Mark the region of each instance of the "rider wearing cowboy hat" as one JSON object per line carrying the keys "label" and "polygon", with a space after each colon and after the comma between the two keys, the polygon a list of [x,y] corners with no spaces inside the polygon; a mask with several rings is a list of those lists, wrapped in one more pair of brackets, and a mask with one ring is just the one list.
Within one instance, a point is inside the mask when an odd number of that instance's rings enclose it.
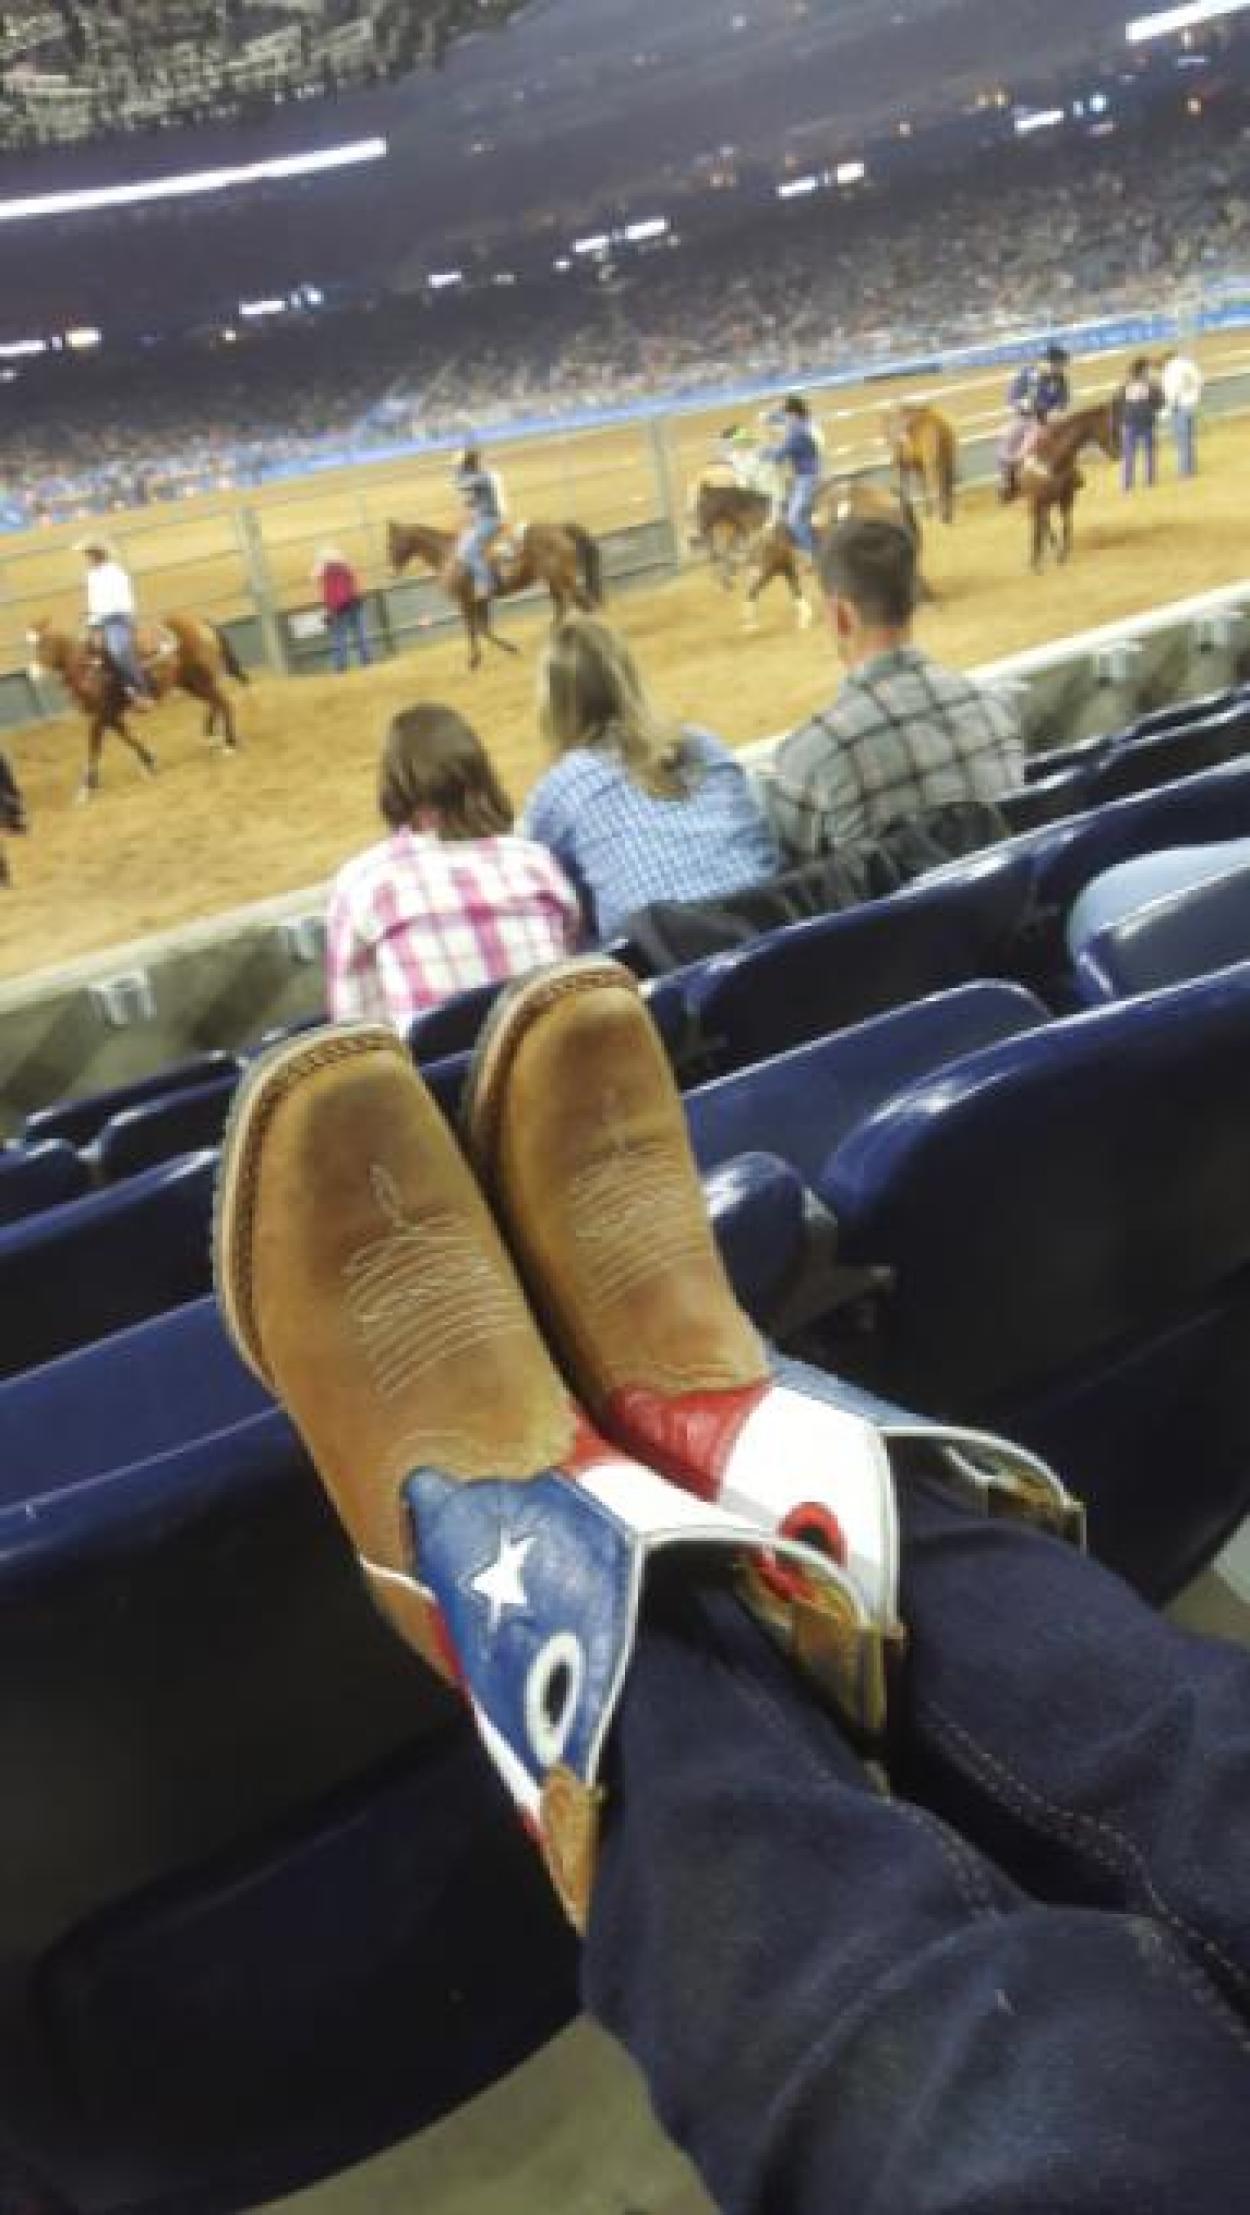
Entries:
{"label": "rider wearing cowboy hat", "polygon": [[86,587],[87,620],[89,627],[100,635],[106,657],[125,683],[132,707],[146,711],[153,703],[153,692],[137,653],[134,585],[109,542],[99,537],[80,540],[75,550],[83,555],[87,564]]}

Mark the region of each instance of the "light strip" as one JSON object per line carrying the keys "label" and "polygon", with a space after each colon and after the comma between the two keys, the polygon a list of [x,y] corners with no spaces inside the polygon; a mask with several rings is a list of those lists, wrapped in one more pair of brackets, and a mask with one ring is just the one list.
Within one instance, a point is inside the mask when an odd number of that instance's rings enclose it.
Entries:
{"label": "light strip", "polygon": [[215,193],[266,181],[283,180],[347,168],[385,158],[389,150],[386,138],[373,137],[307,153],[273,158],[235,167],[176,173],[165,177],[110,186],[57,192],[12,199],[0,199],[0,222],[15,222]]}
{"label": "light strip", "polygon": [[1250,4],[1250,0],[1187,0],[1187,4],[1179,5],[1132,20],[1126,26],[1126,38],[1129,43],[1139,43],[1176,34],[1203,23],[1241,12]]}

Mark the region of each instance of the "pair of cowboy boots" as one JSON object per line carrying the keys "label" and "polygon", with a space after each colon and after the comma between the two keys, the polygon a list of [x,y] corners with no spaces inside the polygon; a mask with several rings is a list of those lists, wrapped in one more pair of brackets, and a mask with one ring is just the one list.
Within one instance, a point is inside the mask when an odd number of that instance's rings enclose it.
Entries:
{"label": "pair of cowboy boots", "polygon": [[736,1303],[712,1238],[675,1085],[633,977],[609,960],[595,956],[546,969],[502,996],[473,1065],[462,1150],[394,1033],[368,1024],[330,1028],[276,1048],[245,1080],[225,1143],[214,1240],[218,1298],[239,1351],[291,1413],[348,1532],[377,1605],[431,1666],[461,1687],[484,1743],[539,1845],[566,1912],[584,1929],[594,1880],[604,1750],[629,1666],[651,1565],[668,1555],[679,1574],[732,1579],[746,1605],[819,1682],[861,1744],[879,1741],[903,1633],[897,1617],[898,1540],[891,1455],[921,1443],[985,1505],[1000,1498],[1059,1528],[1071,1522],[1071,1503],[1043,1465],[998,1441],[928,1425],[768,1351]]}

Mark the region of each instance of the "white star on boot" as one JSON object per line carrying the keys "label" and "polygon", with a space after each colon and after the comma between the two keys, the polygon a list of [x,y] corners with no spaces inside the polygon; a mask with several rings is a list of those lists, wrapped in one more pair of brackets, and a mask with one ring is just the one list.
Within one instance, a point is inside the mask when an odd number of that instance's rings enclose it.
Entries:
{"label": "white star on boot", "polygon": [[529,1601],[522,1579],[522,1569],[535,1541],[533,1536],[517,1540],[511,1539],[501,1529],[499,1551],[494,1561],[470,1580],[469,1590],[488,1601],[490,1609],[489,1633],[493,1636],[506,1609],[525,1609]]}

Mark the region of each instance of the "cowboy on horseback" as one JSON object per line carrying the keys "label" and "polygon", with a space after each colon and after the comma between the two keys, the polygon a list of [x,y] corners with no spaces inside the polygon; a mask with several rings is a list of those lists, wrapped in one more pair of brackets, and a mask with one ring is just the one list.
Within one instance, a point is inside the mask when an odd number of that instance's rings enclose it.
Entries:
{"label": "cowboy on horseback", "polygon": [[466,517],[466,522],[456,545],[457,558],[472,578],[476,599],[480,605],[488,604],[495,591],[497,582],[489,557],[489,549],[505,520],[503,488],[498,474],[486,468],[479,448],[470,445],[464,452],[455,477],[456,490]]}
{"label": "cowboy on horseback", "polygon": [[716,447],[719,463],[729,470],[738,488],[770,501],[770,521],[779,519],[784,496],[783,482],[777,465],[766,456],[757,440],[746,426],[734,423],[719,434]]}
{"label": "cowboy on horseback", "polygon": [[1007,396],[1012,415],[999,447],[1000,495],[1005,503],[1015,498],[1019,490],[1020,471],[1036,444],[1038,433],[1053,418],[1068,411],[1071,395],[1067,371],[1070,357],[1064,346],[1051,342],[1037,361],[1023,366],[1013,380]]}
{"label": "cowboy on horseback", "polygon": [[822,471],[822,449],[811,421],[808,404],[800,394],[790,394],[782,402],[780,410],[767,419],[778,428],[784,426],[784,435],[779,444],[764,451],[763,459],[789,470],[790,483],[785,512],[786,526],[796,545],[810,557],[814,555],[814,532],[812,513],[820,487]]}
{"label": "cowboy on horseback", "polygon": [[136,709],[146,712],[154,705],[154,690],[139,657],[136,632],[135,594],[132,580],[106,540],[88,538],[76,547],[86,560],[86,609],[88,629],[100,640],[103,657],[125,686],[128,702]]}

